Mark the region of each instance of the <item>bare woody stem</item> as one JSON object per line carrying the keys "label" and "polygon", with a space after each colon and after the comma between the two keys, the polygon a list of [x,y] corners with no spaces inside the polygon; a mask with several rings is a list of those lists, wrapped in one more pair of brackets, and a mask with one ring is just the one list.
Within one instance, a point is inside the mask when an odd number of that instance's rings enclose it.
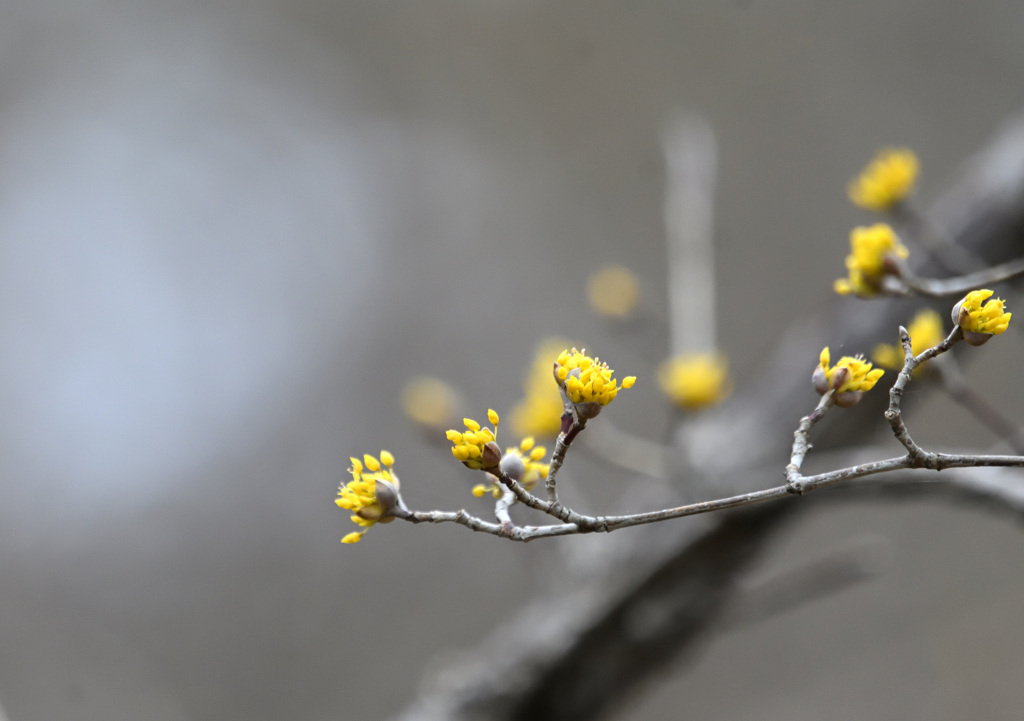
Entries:
{"label": "bare woody stem", "polygon": [[[944,353],[963,338],[961,328],[955,328],[945,340],[914,357],[909,333],[901,326],[900,338],[904,353],[904,364],[890,392],[890,404],[884,415],[907,452],[902,456],[870,462],[809,476],[801,475],[802,465],[811,448],[809,432],[834,405],[833,390],[824,394],[815,409],[801,420],[795,432],[790,462],[785,469],[786,484],[775,487],[656,511],[614,516],[591,516],[578,513],[555,500],[542,500],[505,473],[498,473],[498,481],[505,490],[495,506],[498,523],[487,522],[462,510],[451,512],[434,511],[416,512],[400,508],[392,514],[409,522],[457,523],[473,530],[523,542],[545,537],[610,531],[695,515],[748,506],[793,495],[800,495],[841,482],[904,469],[927,469],[936,471],[953,468],[994,467],[1024,467],[1024,456],[1000,455],[952,454],[927,452],[913,441],[902,418],[900,403],[913,372],[919,365]],[[563,523],[541,526],[516,526],[508,513],[513,500],[559,519]],[[585,420],[567,409],[566,427],[560,439],[562,451],[555,453],[561,463],[574,437],[585,425]]]}
{"label": "bare woody stem", "polygon": [[918,295],[935,298],[939,298],[962,295],[972,290],[1008,280],[1024,273],[1024,258],[1018,258],[1004,263],[964,275],[943,279],[935,279],[921,278],[912,273],[906,265],[902,263],[899,277],[894,287],[885,289],[892,295]]}
{"label": "bare woody stem", "polygon": [[802,418],[795,433],[790,462],[785,471],[788,486],[793,492],[802,493],[802,489],[799,485],[801,468],[804,460],[811,447],[809,440],[809,433],[811,429],[828,411],[834,404],[834,389],[825,393],[812,413]]}
{"label": "bare woody stem", "polygon": [[[923,452],[920,458],[911,458],[909,454],[809,476],[797,475],[786,484],[757,491],[650,512],[611,516],[587,516],[560,506],[558,512],[573,521],[543,526],[507,526],[482,520],[465,512],[419,511],[396,517],[416,523],[439,523],[454,522],[476,531],[522,542],[548,537],[612,531],[696,515],[733,509],[806,493],[839,483],[884,473],[910,469],[927,469],[937,471],[954,468],[999,467],[1024,467],[1024,456],[998,455],[948,454]],[[550,513],[554,509],[550,504],[525,491],[531,507]]]}
{"label": "bare woody stem", "polygon": [[462,509],[453,512],[437,511],[412,511],[395,517],[417,524],[422,523],[456,523],[477,532],[486,533],[510,540],[524,542],[540,538],[580,533],[573,524],[565,524],[541,526],[517,526],[485,521]]}
{"label": "bare woody stem", "polygon": [[549,469],[545,484],[549,503],[556,506],[559,502],[557,488],[557,474],[563,464],[569,448],[576,437],[586,426],[586,419],[580,416],[575,405],[569,397],[562,382],[558,378],[557,373],[558,365],[556,362],[553,372],[563,403],[563,413],[561,419],[561,428],[554,447],[549,463]]}
{"label": "bare woody stem", "polygon": [[573,412],[566,412],[563,416],[563,428],[568,428],[559,433],[549,463],[549,469],[545,484],[549,502],[556,505],[559,501],[557,490],[557,474],[563,464],[568,451],[575,438],[586,427],[586,420],[579,417]]}
{"label": "bare woody stem", "polygon": [[908,200],[904,200],[896,205],[891,211],[895,222],[900,224],[907,229],[911,237],[915,240],[942,266],[951,273],[980,270],[985,266],[977,257],[962,247],[954,243],[950,236],[929,217]]}
{"label": "bare woody stem", "polygon": [[901,347],[904,353],[904,363],[890,391],[890,404],[884,415],[891,427],[897,440],[906,448],[910,458],[919,460],[928,454],[913,441],[902,418],[901,403],[905,388],[910,383],[913,372],[920,364],[932,359],[947,351],[956,343],[963,339],[963,332],[959,326],[955,327],[948,337],[937,345],[922,352],[919,356],[915,357],[912,350],[912,341],[906,328],[901,325],[899,329]]}

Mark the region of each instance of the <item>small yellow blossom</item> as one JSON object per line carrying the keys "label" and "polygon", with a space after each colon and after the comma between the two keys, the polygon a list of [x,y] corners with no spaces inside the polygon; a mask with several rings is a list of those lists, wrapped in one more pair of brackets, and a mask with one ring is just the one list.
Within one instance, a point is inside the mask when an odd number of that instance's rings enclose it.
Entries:
{"label": "small yellow blossom", "polygon": [[352,480],[340,485],[336,502],[338,507],[355,512],[350,518],[353,522],[362,527],[362,531],[350,533],[343,538],[342,542],[348,544],[358,542],[370,527],[378,523],[388,523],[395,519],[390,513],[399,503],[399,481],[393,470],[395,459],[387,450],[381,450],[379,462],[376,457],[366,454],[361,462],[358,458],[350,458]]}
{"label": "small yellow blossom", "polygon": [[567,344],[565,340],[560,338],[549,338],[539,344],[529,371],[524,382],[525,397],[513,408],[511,420],[513,430],[516,434],[524,436],[556,437],[560,429],[560,419],[564,409],[557,385],[553,383],[551,375],[552,361]]}
{"label": "small yellow blossom", "polygon": [[446,436],[453,444],[452,452],[454,457],[468,467],[475,470],[492,468],[498,465],[500,458],[500,449],[494,444],[499,417],[497,413],[492,409],[488,411],[488,419],[495,428],[492,430],[469,418],[462,419],[467,430],[461,432],[454,430],[448,430]]}
{"label": "small yellow blossom", "polygon": [[[506,449],[506,457],[510,454],[514,455],[520,459],[523,469],[521,475],[517,480],[528,490],[532,490],[538,482],[546,478],[549,470],[549,464],[542,462],[547,453],[545,446],[536,446],[534,437],[526,437],[521,442],[519,446]],[[492,494],[494,498],[500,498],[504,489],[496,483],[475,485],[472,491],[475,496],[481,497],[488,493]]]}
{"label": "small yellow blossom", "polygon": [[432,377],[419,377],[409,381],[403,390],[401,397],[402,407],[407,416],[420,426],[432,430],[443,429],[458,417],[458,408],[460,404],[457,391],[445,382]]}
{"label": "small yellow blossom", "polygon": [[953,322],[963,330],[966,342],[972,345],[981,345],[992,336],[1004,333],[1013,314],[1004,312],[1004,301],[1000,299],[990,299],[994,292],[987,289],[980,289],[969,293],[955,305],[952,312]]}
{"label": "small yellow blossom", "polygon": [[872,364],[860,356],[844,356],[831,368],[829,347],[825,347],[819,355],[819,365],[815,370],[812,380],[817,391],[821,394],[834,389],[837,404],[846,406],[855,404],[860,399],[860,394],[873,388],[884,373],[883,369],[873,369]]}
{"label": "small yellow blossom", "polygon": [[727,360],[723,355],[710,353],[695,353],[675,356],[664,363],[659,370],[659,382],[664,393],[675,403],[682,408],[694,410],[716,404],[725,398],[732,391],[727,372]]}
{"label": "small yellow blossom", "polygon": [[[916,356],[941,342],[945,337],[941,316],[933,310],[927,309],[918,313],[907,328],[909,334],[911,338],[912,352]],[[898,343],[894,345],[881,344],[877,345],[872,353],[872,358],[877,365],[894,370],[902,369],[904,362],[904,356],[902,346]],[[918,366],[918,371],[926,366]]]}
{"label": "small yellow blossom", "polygon": [[887,211],[903,200],[911,192],[916,181],[919,165],[916,155],[908,148],[886,148],[881,150],[873,160],[848,187],[848,196],[854,204],[865,209],[875,211]]}
{"label": "small yellow blossom", "polygon": [[594,273],[588,281],[588,299],[593,310],[600,315],[611,318],[625,318],[635,310],[639,299],[639,283],[635,275],[625,267],[617,265],[609,265]]}
{"label": "small yellow blossom", "polygon": [[636,380],[636,376],[628,376],[622,379],[621,387],[611,376],[615,372],[595,357],[588,356],[583,352],[574,348],[570,350],[563,350],[557,359],[555,372],[558,383],[563,387],[570,400],[575,404],[592,403],[602,406],[609,404],[616,396],[620,388],[631,388]]}
{"label": "small yellow blossom", "polygon": [[886,259],[892,257],[902,259],[908,258],[909,252],[889,225],[884,223],[866,227],[857,227],[851,232],[850,239],[852,253],[845,258],[849,277],[835,280],[834,291],[842,295],[855,294],[866,298],[880,293],[882,277],[891,272]]}

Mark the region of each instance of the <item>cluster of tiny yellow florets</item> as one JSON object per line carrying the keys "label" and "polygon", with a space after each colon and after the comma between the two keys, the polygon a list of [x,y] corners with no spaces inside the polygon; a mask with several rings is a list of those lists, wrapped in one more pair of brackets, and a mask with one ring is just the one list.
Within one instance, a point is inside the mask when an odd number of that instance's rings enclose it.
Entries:
{"label": "cluster of tiny yellow florets", "polygon": [[[541,462],[546,456],[547,452],[545,447],[536,445],[534,437],[525,437],[518,447],[507,448],[505,456],[514,455],[521,461],[523,466],[521,478],[517,479],[526,490],[532,490],[539,481],[546,478],[549,470],[549,464]],[[472,491],[475,496],[481,497],[490,492],[494,498],[499,498],[502,494],[502,488],[496,483],[480,484],[473,487]],[[502,468],[506,468],[503,462]]]}
{"label": "cluster of tiny yellow florets", "polygon": [[524,382],[525,397],[512,409],[511,425],[514,433],[525,436],[556,437],[560,429],[560,418],[564,409],[557,385],[552,383],[551,370],[551,360],[568,344],[561,338],[551,338],[543,341],[539,344],[529,371]]}
{"label": "cluster of tiny yellow florets", "polygon": [[732,388],[727,372],[727,360],[723,355],[712,353],[694,353],[675,356],[664,363],[659,370],[659,382],[663,392],[679,407],[690,410],[695,410],[716,404],[728,396]]}
{"label": "cluster of tiny yellow florets", "polygon": [[466,431],[447,430],[446,436],[453,444],[452,453],[454,457],[469,468],[477,470],[496,467],[500,459],[500,450],[487,446],[494,443],[499,417],[496,411],[488,409],[488,418],[495,429],[484,428],[475,420],[468,418],[463,419]]}
{"label": "cluster of tiny yellow florets", "polygon": [[980,345],[994,335],[1002,334],[1007,329],[1013,313],[1006,313],[1004,300],[998,298],[990,299],[994,292],[987,289],[980,289],[969,293],[954,306],[952,313],[953,322],[963,330],[966,342],[972,345]]}
{"label": "cluster of tiny yellow florets", "polygon": [[[908,333],[911,339],[912,353],[916,356],[941,342],[945,336],[941,316],[934,310],[926,309],[917,314],[907,328]],[[880,344],[872,351],[872,359],[878,365],[888,369],[897,370],[902,369],[904,362],[904,353],[901,345],[898,343],[894,345]],[[922,365],[918,369],[926,367]]]}
{"label": "cluster of tiny yellow florets", "polygon": [[851,233],[850,240],[852,253],[845,258],[849,277],[835,280],[834,290],[841,295],[854,294],[867,297],[875,295],[881,290],[881,282],[884,276],[892,271],[886,260],[891,257],[905,259],[910,254],[888,224],[878,224],[868,227],[857,227]]}
{"label": "cluster of tiny yellow florets", "polygon": [[557,358],[555,373],[559,385],[563,387],[570,400],[575,404],[592,403],[604,406],[614,400],[620,388],[631,388],[636,380],[636,376],[628,376],[622,379],[621,387],[612,376],[613,370],[597,358],[586,355],[585,351],[573,350],[563,350]]}
{"label": "cluster of tiny yellow florets", "polygon": [[393,508],[399,487],[399,481],[393,470],[394,456],[386,450],[381,450],[379,462],[376,457],[366,454],[361,462],[358,458],[350,458],[352,480],[340,485],[336,506],[354,512],[350,519],[365,530],[346,535],[342,540],[343,544],[357,543],[365,533],[368,528],[379,522],[388,523],[394,518],[386,513]]}
{"label": "cluster of tiny yellow florets", "polygon": [[852,202],[858,206],[873,211],[887,211],[903,200],[912,190],[917,178],[919,164],[916,155],[908,148],[885,148],[879,152],[874,159],[848,187],[848,195]]}
{"label": "cluster of tiny yellow florets", "polygon": [[819,355],[819,367],[815,369],[813,380],[816,390],[821,394],[834,389],[837,402],[841,405],[852,405],[858,401],[860,394],[873,388],[884,373],[883,369],[873,369],[872,364],[860,356],[843,356],[834,366],[830,367],[830,349],[826,346]]}

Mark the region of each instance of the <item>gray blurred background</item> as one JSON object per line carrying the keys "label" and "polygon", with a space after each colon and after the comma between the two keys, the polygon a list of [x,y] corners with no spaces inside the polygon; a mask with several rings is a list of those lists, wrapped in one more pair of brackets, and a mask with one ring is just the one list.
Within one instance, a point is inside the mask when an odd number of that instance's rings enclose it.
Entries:
{"label": "gray blurred background", "polygon": [[[646,308],[662,308],[665,301],[662,130],[680,108],[706,117],[720,141],[716,215],[719,332],[739,387],[758,382],[759,361],[778,329],[812,305],[858,302],[833,296],[851,226],[871,219],[845,200],[845,184],[882,144],[910,144],[922,157],[921,199],[932,198],[1024,99],[1024,4],[1013,2],[685,2],[589,3],[477,0],[430,2],[4,0],[0,6],[0,375],[0,701],[12,721],[384,718],[410,703],[421,683],[469,650],[586,540],[566,539],[519,546],[451,527],[378,526],[355,548],[337,543],[352,526],[332,501],[351,454],[392,450],[408,501],[417,508],[469,506],[472,477],[404,420],[397,401],[406,378],[427,372],[459,384],[477,418],[490,406],[509,414],[537,339],[569,335],[641,381],[616,407],[615,420],[641,434],[661,435],[666,417],[651,369],[668,348],[655,323],[629,335],[591,317],[584,301],[587,275],[607,261],[626,264],[643,277]],[[886,557],[881,576],[843,594],[719,636],[622,713],[628,719],[999,719],[1020,708],[1024,647],[1024,535],[1007,521],[933,502],[901,506],[849,505],[805,519],[771,550],[765,569],[869,535],[882,538]],[[1021,418],[1020,335],[1009,334],[975,362],[981,387]],[[958,409],[940,399],[918,405],[935,422],[918,433],[927,444],[987,442]],[[616,497],[618,486],[582,457],[566,469],[584,501]]]}

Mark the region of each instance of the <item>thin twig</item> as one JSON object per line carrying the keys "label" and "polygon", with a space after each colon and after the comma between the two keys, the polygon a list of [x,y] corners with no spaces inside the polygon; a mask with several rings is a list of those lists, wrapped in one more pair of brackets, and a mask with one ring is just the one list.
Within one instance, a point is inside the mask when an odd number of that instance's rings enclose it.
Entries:
{"label": "thin twig", "polygon": [[906,228],[912,238],[918,242],[944,269],[952,273],[972,272],[981,270],[985,264],[961,246],[955,244],[949,234],[918,208],[909,200],[904,200],[893,207],[892,214],[895,222]]}
{"label": "thin twig", "polygon": [[515,501],[515,495],[510,489],[504,488],[495,503],[495,515],[499,522],[504,527],[509,528],[514,525],[509,514],[509,508]]}
{"label": "thin twig", "polygon": [[564,461],[569,448],[575,438],[586,426],[586,419],[580,416],[575,405],[569,397],[563,385],[557,378],[557,362],[554,366],[555,376],[563,404],[563,413],[561,419],[561,428],[549,461],[549,469],[545,482],[545,486],[549,503],[555,505],[559,503],[557,488],[557,475]]}
{"label": "thin twig", "polygon": [[978,271],[956,277],[941,279],[922,278],[915,275],[903,263],[899,277],[886,276],[894,282],[886,284],[885,290],[887,294],[906,296],[918,295],[935,298],[942,298],[961,295],[973,290],[1008,280],[1024,273],[1024,257],[1016,259]]}
{"label": "thin twig", "polygon": [[[802,475],[801,468],[810,449],[809,432],[834,405],[834,391],[825,392],[813,412],[802,418],[795,432],[790,461],[785,470],[786,485],[656,511],[612,516],[591,516],[579,513],[560,503],[539,499],[506,473],[499,473],[498,480],[505,490],[496,508],[499,524],[487,523],[462,511],[456,513],[403,511],[396,516],[417,522],[456,522],[475,530],[520,541],[544,537],[610,531],[695,515],[748,506],[791,495],[800,495],[841,482],[904,469],[927,469],[937,471],[952,468],[979,467],[1024,467],[1024,456],[933,453],[925,450],[913,441],[902,418],[901,399],[916,367],[948,351],[964,337],[958,326],[940,343],[914,357],[910,334],[902,325],[899,330],[905,362],[890,391],[890,404],[884,415],[895,436],[908,452],[903,456],[865,463],[810,476]],[[507,510],[513,497],[529,507],[555,517],[564,522],[556,525],[520,527],[513,524]],[[566,451],[571,443],[571,437],[563,444]]]}
{"label": "thin twig", "polygon": [[912,341],[906,328],[900,325],[899,331],[901,346],[904,352],[904,363],[890,392],[890,403],[884,417],[890,424],[896,437],[907,450],[910,457],[918,461],[925,456],[925,452],[912,439],[902,419],[901,402],[905,388],[910,383],[913,372],[919,365],[946,352],[956,343],[963,339],[963,332],[959,326],[955,327],[948,337],[935,346],[924,351],[919,356],[915,357],[912,350]]}
{"label": "thin twig", "polygon": [[514,526],[510,528],[497,524],[485,522],[462,511],[456,512],[411,512],[409,516],[399,516],[414,522],[456,522],[469,528],[518,541],[527,541],[544,537],[605,532],[749,506],[794,495],[800,495],[845,481],[850,481],[878,474],[911,469],[926,469],[936,471],[955,468],[1006,467],[1024,467],[1024,456],[932,453],[921,450],[920,457],[903,456],[880,460],[809,476],[787,469],[787,484],[757,491],[650,512],[609,516],[592,516],[581,514],[566,507],[550,504],[534,496],[506,476],[500,478],[502,483],[517,489],[516,496],[531,507],[568,520],[562,524],[543,526]]}
{"label": "thin twig", "polygon": [[406,515],[395,516],[413,523],[456,523],[477,532],[486,533],[510,540],[524,542],[544,537],[567,535],[578,533],[578,529],[571,524],[565,524],[542,526],[508,526],[498,523],[488,522],[470,514],[463,509],[454,512],[436,511],[411,511]]}
{"label": "thin twig", "polygon": [[818,405],[811,414],[802,418],[794,435],[794,440],[790,462],[785,471],[788,485],[792,485],[795,492],[800,492],[794,484],[801,478],[799,473],[805,458],[811,447],[809,440],[809,431],[828,411],[834,404],[834,389],[824,393]]}

